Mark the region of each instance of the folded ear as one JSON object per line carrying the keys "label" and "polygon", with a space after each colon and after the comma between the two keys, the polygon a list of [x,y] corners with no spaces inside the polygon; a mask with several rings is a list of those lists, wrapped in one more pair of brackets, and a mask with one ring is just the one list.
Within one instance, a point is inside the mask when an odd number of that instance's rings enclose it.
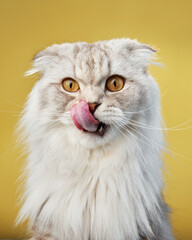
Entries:
{"label": "folded ear", "polygon": [[115,39],[110,42],[117,48],[117,50],[131,61],[133,62],[134,69],[135,68],[136,68],[138,72],[146,72],[147,66],[151,64],[160,65],[152,60],[156,59],[155,54],[157,51],[152,47],[146,44],[141,43],[136,40],[137,39],[133,40],[128,38],[124,38],[122,39]]}
{"label": "folded ear", "polygon": [[156,58],[156,54],[157,50],[152,47],[148,45],[136,42],[136,44],[131,47],[130,51],[131,57],[138,67],[140,67],[145,73],[146,71],[148,66],[152,64],[154,65],[161,66],[161,64],[157,62],[153,61],[158,58]]}
{"label": "folded ear", "polygon": [[39,58],[46,57],[57,57],[59,56],[59,52],[61,47],[61,45],[55,44],[51,46],[46,48],[45,50],[39,52],[34,56],[33,61],[35,61],[39,59]]}
{"label": "folded ear", "polygon": [[146,49],[150,51],[152,52],[150,53],[156,53],[157,51],[157,50],[150,46],[146,44],[140,44],[136,46],[135,46],[133,50]]}
{"label": "folded ear", "polygon": [[35,73],[40,72],[43,74],[47,68],[51,66],[56,60],[59,56],[58,51],[59,45],[55,44],[50,47],[46,48],[46,49],[39,52],[34,56],[32,60],[33,60],[33,68],[26,72],[25,76],[31,75]]}
{"label": "folded ear", "polygon": [[38,58],[48,55],[46,54],[46,50],[42,50],[44,51],[41,51],[35,54],[35,55],[32,60],[35,62]]}

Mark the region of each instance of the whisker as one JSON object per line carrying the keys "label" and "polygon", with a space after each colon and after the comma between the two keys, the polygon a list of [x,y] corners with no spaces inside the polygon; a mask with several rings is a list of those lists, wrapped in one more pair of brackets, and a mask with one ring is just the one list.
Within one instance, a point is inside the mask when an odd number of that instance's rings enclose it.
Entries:
{"label": "whisker", "polygon": [[[147,139],[149,138],[145,137],[151,145],[150,145],[144,141],[140,138],[138,137],[133,133],[132,133],[134,136],[136,138],[140,141],[146,145],[155,148],[153,149],[157,149],[157,147],[163,148],[162,147],[162,146],[157,144],[154,144],[154,141],[153,143],[149,142],[151,141]],[[131,132],[125,127],[124,130],[128,132],[129,133]],[[119,123],[118,122],[119,126],[124,127]],[[133,129],[131,128],[131,130],[135,130]],[[153,145],[157,145],[155,146]],[[144,138],[144,135],[143,136]]]}
{"label": "whisker", "polygon": [[[165,148],[167,151],[165,152],[171,153],[178,156],[183,158],[184,159],[189,161],[192,162],[192,159],[185,156],[177,152],[166,146],[166,149],[165,146],[163,149],[163,146],[156,143],[155,144],[158,147],[160,147],[161,152],[162,150],[165,151]],[[146,145],[154,148],[153,144],[154,145],[154,142],[152,143],[151,142],[147,137],[142,134],[144,136],[142,137],[146,137],[144,138],[153,145],[150,145],[138,137],[134,134],[133,134],[135,138],[136,138],[140,141]],[[127,131],[129,133],[131,132],[126,128],[124,128],[126,132]],[[135,132],[140,135],[141,135],[141,133],[139,132]],[[120,127],[122,126],[120,125],[119,125]]]}
{"label": "whisker", "polygon": [[133,122],[133,125],[141,127],[148,129],[160,130],[161,132],[161,130],[172,131],[179,131],[188,129],[192,128],[192,126],[190,126],[183,128],[179,128],[177,127],[182,126],[192,121],[192,119],[185,121],[185,122],[178,125],[174,126],[170,128],[160,128],[146,124],[142,123],[137,122],[139,121],[135,121],[131,119],[129,120],[132,124]]}
{"label": "whisker", "polygon": [[[129,119],[129,122],[134,126],[142,127],[143,128],[152,130],[156,130],[163,131],[161,130],[170,131],[180,131],[190,129],[192,128],[192,125],[191,125],[187,127],[179,128],[181,126],[185,125],[190,122],[192,121],[192,119],[190,119],[182,123],[172,127],[168,127],[166,128],[153,126],[145,123],[142,123],[138,121],[132,120],[134,119]],[[122,118],[122,117],[120,114],[120,116],[116,114],[117,115],[113,115],[113,117],[118,117],[118,116]],[[127,121],[123,122],[123,123],[127,124]],[[126,119],[125,115],[124,118],[125,119]],[[121,119],[121,120],[122,121],[124,119]]]}
{"label": "whisker", "polygon": [[23,109],[25,107],[16,103],[11,100],[9,100],[1,96],[0,98],[4,101],[16,106]]}
{"label": "whisker", "polygon": [[[129,140],[127,136],[117,127],[115,123],[112,123],[117,130],[127,139]],[[131,132],[129,132],[133,140],[134,142],[135,140],[136,145],[137,145],[140,152],[142,152],[140,147],[134,138]]]}

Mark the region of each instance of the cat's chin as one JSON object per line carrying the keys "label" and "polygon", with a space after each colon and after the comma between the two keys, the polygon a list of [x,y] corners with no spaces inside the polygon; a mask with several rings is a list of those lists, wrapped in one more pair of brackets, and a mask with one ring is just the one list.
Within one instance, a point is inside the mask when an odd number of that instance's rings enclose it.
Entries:
{"label": "cat's chin", "polygon": [[90,149],[96,148],[100,146],[105,146],[103,145],[107,144],[113,140],[115,136],[113,131],[112,131],[110,126],[108,125],[103,124],[99,129],[98,127],[98,131],[94,132],[83,131],[79,132],[79,143],[84,147]]}
{"label": "cat's chin", "polygon": [[105,123],[100,122],[96,131],[94,132],[92,132],[85,130],[82,131],[86,134],[90,134],[94,136],[95,134],[95,136],[104,137],[105,134],[107,130],[108,126],[109,125],[103,124]]}

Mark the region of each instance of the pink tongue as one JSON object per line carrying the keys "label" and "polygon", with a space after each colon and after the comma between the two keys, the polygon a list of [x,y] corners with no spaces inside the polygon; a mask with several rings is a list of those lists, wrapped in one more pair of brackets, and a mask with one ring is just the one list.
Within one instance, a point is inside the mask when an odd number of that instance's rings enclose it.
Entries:
{"label": "pink tongue", "polygon": [[81,130],[86,130],[90,132],[94,132],[97,130],[99,123],[99,121],[95,119],[89,110],[89,106],[86,101],[82,100],[78,102],[79,103],[73,105],[70,112],[71,116],[72,119],[76,127]]}

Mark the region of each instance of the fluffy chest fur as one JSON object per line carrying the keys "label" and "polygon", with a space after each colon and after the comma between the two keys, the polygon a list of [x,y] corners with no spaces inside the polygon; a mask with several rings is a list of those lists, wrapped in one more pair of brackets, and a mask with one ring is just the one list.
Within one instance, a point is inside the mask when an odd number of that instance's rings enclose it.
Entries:
{"label": "fluffy chest fur", "polygon": [[[25,204],[29,205],[24,214],[30,214],[31,220],[33,225],[38,225],[42,232],[49,231],[59,239],[79,239],[139,239],[139,234],[143,234],[150,237],[152,233],[150,222],[159,211],[159,192],[162,186],[160,178],[160,162],[152,149],[147,153],[145,151],[138,152],[137,148],[137,144],[133,145],[132,139],[127,137],[125,142],[125,136],[121,137],[111,145],[105,148],[101,147],[96,150],[87,150],[77,145],[72,146],[67,143],[66,139],[61,136],[58,140],[63,138],[62,144],[58,147],[53,145],[51,139],[47,140],[45,150],[40,144],[38,149],[42,151],[35,154],[43,157],[40,161],[30,166],[30,178],[28,182],[29,186],[28,190],[30,195]],[[54,158],[50,159],[50,152],[56,151],[60,154],[53,154]],[[42,160],[48,158],[46,166]],[[153,162],[148,161],[148,157],[153,158]],[[152,168],[156,173],[147,171]]]}

